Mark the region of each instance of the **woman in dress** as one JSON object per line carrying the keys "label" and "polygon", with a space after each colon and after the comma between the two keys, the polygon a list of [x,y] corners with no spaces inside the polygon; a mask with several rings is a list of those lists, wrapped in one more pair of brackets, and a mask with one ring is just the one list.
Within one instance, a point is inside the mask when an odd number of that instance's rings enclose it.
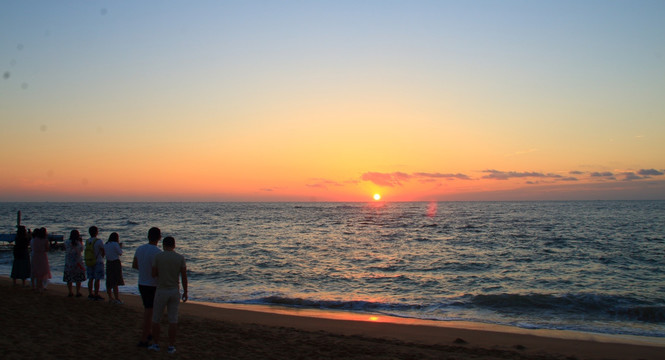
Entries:
{"label": "woman in dress", "polygon": [[[118,285],[124,285],[124,282],[122,272],[122,267],[120,257],[123,254],[121,245],[119,243],[119,233],[113,232],[110,236],[106,244],[104,244],[104,249],[106,257],[106,286],[109,302],[117,304],[124,304],[119,298],[119,294]],[[115,300],[112,296],[112,290]]]}
{"label": "woman in dress", "polygon": [[71,231],[69,240],[65,242],[66,255],[65,256],[65,266],[63,276],[63,282],[66,282],[69,292],[68,297],[74,297],[72,286],[76,282],[76,297],[80,297],[83,295],[80,293],[81,283],[86,280],[85,269],[83,265],[82,253],[84,248],[82,242],[82,238],[78,230],[75,229]]}
{"label": "woman in dress", "polygon": [[52,276],[50,270],[47,253],[50,249],[47,232],[46,228],[42,228],[34,230],[38,234],[33,238],[31,246],[32,250],[32,277],[36,282],[36,289],[39,293],[44,291],[44,282],[53,277]]}
{"label": "woman in dress", "polygon": [[11,278],[13,279],[13,285],[16,286],[16,279],[22,279],[22,286],[25,287],[26,278],[30,278],[31,272],[31,268],[29,248],[29,238],[25,226],[19,226],[18,229],[14,244],[13,252],[14,258],[11,274]]}

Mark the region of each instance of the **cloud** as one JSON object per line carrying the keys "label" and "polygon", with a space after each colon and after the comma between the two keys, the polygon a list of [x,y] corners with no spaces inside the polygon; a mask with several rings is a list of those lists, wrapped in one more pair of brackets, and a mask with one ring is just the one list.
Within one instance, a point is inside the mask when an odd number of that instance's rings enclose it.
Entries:
{"label": "cloud", "polygon": [[644,176],[660,176],[665,174],[665,173],[662,172],[655,169],[642,169],[640,170],[639,170],[638,174]]}
{"label": "cloud", "polygon": [[419,179],[419,182],[424,184],[429,183],[437,183],[439,180],[435,178],[423,178]]}
{"label": "cloud", "polygon": [[633,172],[625,172],[620,174],[625,176],[626,177],[622,180],[627,181],[647,179],[651,178],[653,176],[659,176],[664,175],[664,173],[655,169],[640,169],[637,174]]}
{"label": "cloud", "polygon": [[560,175],[556,174],[547,174],[535,172],[522,172],[508,171],[508,172],[491,169],[489,170],[483,170],[482,172],[490,174],[482,177],[484,179],[507,180],[513,178],[544,178],[559,179],[564,178]]}
{"label": "cloud", "polygon": [[512,154],[511,154],[505,156],[518,156],[527,154],[540,151],[536,148],[531,148],[531,149],[520,151],[518,151]]}
{"label": "cloud", "polygon": [[[649,169],[642,169],[637,172],[621,172],[599,171],[592,172],[573,170],[567,172],[568,176],[561,175],[557,173],[548,173],[528,171],[504,171],[493,169],[489,169],[480,171],[485,174],[479,177],[483,179],[498,180],[524,179],[526,184],[533,185],[561,182],[580,182],[584,180],[618,181],[617,177],[621,177],[621,181],[628,181],[648,179],[653,176],[660,176],[665,175],[665,170]],[[390,173],[368,172],[361,175],[361,181],[369,181],[377,185],[387,187],[392,187],[403,186],[407,181],[416,180],[422,183],[436,183],[443,180],[473,180],[478,179],[462,173],[417,172],[412,173],[394,172]],[[342,184],[331,182],[337,186],[342,186]],[[310,186],[320,186],[320,184],[307,185]]]}
{"label": "cloud", "polygon": [[422,182],[433,182],[439,179],[454,180],[454,179],[465,180],[471,180],[470,176],[460,173],[436,173],[418,172],[411,174],[400,172],[387,173],[367,172],[360,177],[364,181],[370,181],[377,185],[382,186],[389,187],[402,186],[404,182],[414,179],[418,179]]}
{"label": "cloud", "polygon": [[367,172],[361,176],[361,180],[372,182],[377,185],[387,187],[402,186],[402,182],[407,181],[411,178],[411,175],[401,172],[385,173],[371,172]]}
{"label": "cloud", "polygon": [[649,179],[653,176],[660,176],[665,174],[665,173],[655,169],[641,169],[636,173],[632,171],[629,171],[614,173],[606,171],[604,172],[593,172],[589,174],[591,178],[600,178],[604,180],[617,180],[617,177],[622,176],[624,177],[620,181],[629,181]]}
{"label": "cloud", "polygon": [[327,188],[324,184],[318,183],[314,183],[316,184],[306,184],[307,187],[316,188]]}
{"label": "cloud", "polygon": [[305,185],[308,187],[317,188],[326,188],[329,186],[339,186],[337,187],[343,186],[343,185],[335,181],[324,179],[311,179],[316,182]]}
{"label": "cloud", "polygon": [[624,175],[626,177],[622,180],[624,181],[628,181],[644,179],[646,177],[639,176],[637,175],[633,172],[625,172],[620,175]]}
{"label": "cloud", "polygon": [[459,173],[455,174],[449,173],[432,173],[418,172],[413,174],[413,176],[421,178],[433,178],[438,179],[436,178],[454,179],[469,180],[472,179],[468,176],[464,174]]}

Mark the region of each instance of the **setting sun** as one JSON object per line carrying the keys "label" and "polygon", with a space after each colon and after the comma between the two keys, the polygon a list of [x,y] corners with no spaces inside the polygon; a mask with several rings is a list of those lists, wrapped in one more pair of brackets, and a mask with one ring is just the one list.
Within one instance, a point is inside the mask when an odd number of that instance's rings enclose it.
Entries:
{"label": "setting sun", "polygon": [[377,201],[381,199],[381,195],[377,193],[376,192],[373,196],[373,199]]}

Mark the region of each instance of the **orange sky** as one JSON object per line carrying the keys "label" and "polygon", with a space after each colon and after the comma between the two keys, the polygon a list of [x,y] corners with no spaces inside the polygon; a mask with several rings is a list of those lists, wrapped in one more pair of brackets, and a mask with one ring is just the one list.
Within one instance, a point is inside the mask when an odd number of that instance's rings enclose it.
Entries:
{"label": "orange sky", "polygon": [[665,61],[665,4],[654,2],[637,4],[558,2],[525,5],[520,2],[342,2],[309,4],[288,1],[276,3],[202,4],[198,7],[174,4],[101,6],[89,1],[72,10],[52,3],[13,2],[0,5],[0,185],[0,201],[172,201],[369,201],[376,192],[386,201],[588,199],[665,199]]}

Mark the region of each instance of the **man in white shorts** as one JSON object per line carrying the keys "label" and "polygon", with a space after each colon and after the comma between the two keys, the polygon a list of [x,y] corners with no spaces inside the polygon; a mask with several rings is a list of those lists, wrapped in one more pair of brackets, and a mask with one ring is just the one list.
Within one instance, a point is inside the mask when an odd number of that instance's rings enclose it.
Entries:
{"label": "man in white shorts", "polygon": [[181,278],[183,288],[182,299],[185,303],[188,298],[188,285],[185,260],[183,256],[175,252],[175,239],[172,237],[165,237],[162,242],[164,251],[155,255],[152,266],[152,276],[157,278],[157,289],[155,294],[152,324],[152,334],[154,343],[149,348],[150,350],[159,351],[160,323],[165,308],[167,308],[169,327],[168,333],[169,337],[168,353],[175,353],[175,345],[178,317],[178,308],[181,297],[179,286],[179,278]]}

